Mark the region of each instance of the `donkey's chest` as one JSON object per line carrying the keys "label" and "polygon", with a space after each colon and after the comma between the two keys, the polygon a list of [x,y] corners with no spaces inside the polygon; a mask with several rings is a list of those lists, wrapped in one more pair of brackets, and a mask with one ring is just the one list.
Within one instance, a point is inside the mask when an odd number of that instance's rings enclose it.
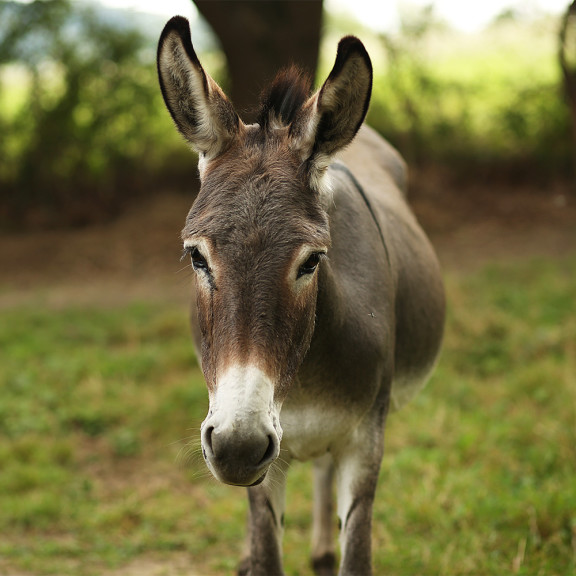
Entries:
{"label": "donkey's chest", "polygon": [[309,460],[320,456],[333,449],[348,438],[363,416],[345,407],[319,401],[305,401],[297,398],[284,404],[280,417],[283,432],[282,443],[282,449],[287,450],[291,457],[297,460]]}

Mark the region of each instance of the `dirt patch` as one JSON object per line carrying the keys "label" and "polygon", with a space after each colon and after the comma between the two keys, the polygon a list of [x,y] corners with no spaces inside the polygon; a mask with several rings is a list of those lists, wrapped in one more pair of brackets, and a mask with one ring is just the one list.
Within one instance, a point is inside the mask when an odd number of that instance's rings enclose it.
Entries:
{"label": "dirt patch", "polygon": [[24,234],[3,235],[0,239],[0,307],[26,303],[33,298],[37,303],[56,306],[71,303],[112,305],[134,300],[169,300],[174,298],[187,299],[189,268],[180,261],[181,251],[180,231],[191,203],[191,197],[166,191],[157,197],[147,199],[132,207],[112,222],[71,230],[28,231]]}
{"label": "dirt patch", "polygon": [[193,576],[197,573],[191,563],[189,555],[185,553],[171,553],[169,557],[169,561],[164,557],[159,557],[147,555],[138,558],[116,570],[106,572],[106,576],[183,576],[181,575]]}
{"label": "dirt patch", "polygon": [[461,187],[447,186],[431,174],[418,175],[411,201],[414,211],[434,244],[444,268],[448,270],[467,270],[495,261],[509,261],[530,258],[553,258],[576,252],[576,197],[567,184],[555,184],[544,190],[536,187],[516,187],[506,186],[490,187],[474,184]]}
{"label": "dirt patch", "polygon": [[[0,307],[24,304],[59,306],[74,303],[80,305],[114,305],[136,300],[188,302],[190,270],[186,262],[181,262],[180,231],[192,200],[190,195],[168,191],[134,205],[114,221],[80,229],[32,232],[0,236]],[[568,186],[555,185],[546,190],[524,187],[490,187],[474,184],[463,187],[447,186],[437,175],[417,174],[413,181],[411,200],[414,211],[436,247],[442,264],[447,271],[470,269],[494,260],[502,261],[535,257],[558,257],[576,251],[576,196],[571,194]]]}

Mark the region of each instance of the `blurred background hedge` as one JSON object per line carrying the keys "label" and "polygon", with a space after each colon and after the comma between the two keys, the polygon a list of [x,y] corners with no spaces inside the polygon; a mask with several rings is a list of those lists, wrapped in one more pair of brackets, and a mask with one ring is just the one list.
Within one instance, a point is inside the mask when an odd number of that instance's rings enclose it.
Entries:
{"label": "blurred background hedge", "polygon": [[[189,188],[195,176],[194,160],[177,135],[162,104],[156,77],[155,50],[164,19],[108,9],[92,3],[63,0],[37,0],[28,4],[1,0],[0,9],[0,227],[80,225],[112,216],[142,194],[157,193],[162,187]],[[433,169],[458,182],[527,182],[545,191],[552,180],[572,178],[573,150],[571,115],[558,57],[560,18],[514,10],[505,11],[481,34],[468,35],[454,31],[436,17],[432,7],[404,12],[397,32],[378,35],[344,15],[323,12],[318,77],[320,82],[332,65],[336,43],[341,34],[355,33],[365,41],[375,63],[375,80],[369,122],[397,146],[415,169]],[[222,46],[203,19],[193,23],[193,38],[207,70],[235,95]],[[563,38],[568,55],[576,57],[576,44],[571,44]],[[255,95],[261,87],[249,87]]]}

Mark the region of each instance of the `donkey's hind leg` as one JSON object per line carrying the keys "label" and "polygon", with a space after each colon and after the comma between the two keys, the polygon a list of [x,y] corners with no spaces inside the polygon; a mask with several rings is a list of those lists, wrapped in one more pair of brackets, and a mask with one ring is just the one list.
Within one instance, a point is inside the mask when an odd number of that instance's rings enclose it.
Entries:
{"label": "donkey's hind leg", "polygon": [[312,544],[312,565],[316,576],[333,576],[335,573],[336,559],[335,555],[333,490],[334,476],[334,464],[330,453],[314,461],[314,490],[313,513]]}

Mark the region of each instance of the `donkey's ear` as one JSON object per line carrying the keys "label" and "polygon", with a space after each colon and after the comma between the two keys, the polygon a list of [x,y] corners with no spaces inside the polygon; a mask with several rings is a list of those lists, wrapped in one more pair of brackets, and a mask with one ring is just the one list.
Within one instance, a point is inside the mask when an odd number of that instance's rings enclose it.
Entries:
{"label": "donkey's ear", "polygon": [[303,107],[301,113],[290,128],[295,147],[299,149],[303,159],[311,163],[310,169],[323,172],[329,164],[332,156],[351,142],[362,124],[367,113],[372,87],[372,65],[368,54],[359,38],[348,36],[341,39],[338,46],[336,60],[332,70],[322,87]]}
{"label": "donkey's ear", "polygon": [[218,85],[203,69],[192,45],[189,23],[184,17],[176,16],[167,23],[160,37],[157,56],[158,75],[163,96],[167,107],[178,129],[191,146],[207,159],[212,159],[222,152],[239,131],[241,122],[232,105]]}

